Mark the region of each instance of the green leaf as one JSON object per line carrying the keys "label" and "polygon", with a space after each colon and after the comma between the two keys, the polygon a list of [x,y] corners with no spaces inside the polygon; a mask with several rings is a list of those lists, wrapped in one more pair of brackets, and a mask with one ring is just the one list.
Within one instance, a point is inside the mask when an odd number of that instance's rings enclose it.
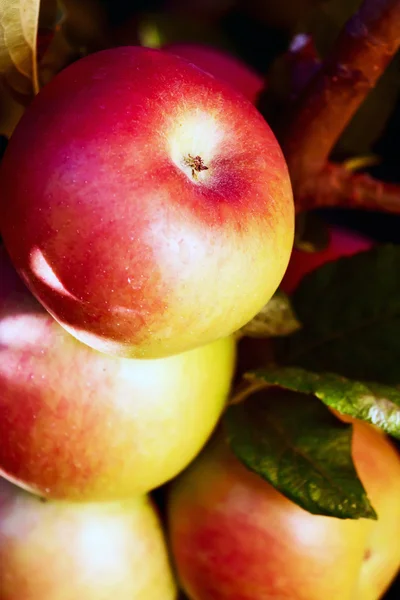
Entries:
{"label": "green leaf", "polygon": [[300,368],[290,367],[280,367],[270,366],[245,375],[251,381],[260,379],[272,385],[276,385],[290,390],[314,395],[328,406],[335,409],[341,413],[366,421],[380,428],[400,440],[400,390],[395,388],[376,383],[353,381],[332,373],[313,373]]}
{"label": "green leaf", "polygon": [[260,390],[242,402],[230,406],[223,417],[229,443],[234,453],[246,467],[266,480],[285,496],[312,514],[331,516],[343,519],[377,518],[353,464],[351,452],[352,426],[342,422],[314,397],[279,389]]}
{"label": "green leaf", "polygon": [[255,317],[248,323],[238,331],[240,337],[244,336],[258,338],[265,338],[288,335],[299,329],[300,325],[293,312],[289,298],[283,291],[278,290],[271,299]]}
{"label": "green leaf", "polygon": [[366,252],[327,263],[304,278],[292,297],[293,308],[303,327],[291,336],[278,340],[275,350],[276,363],[301,367],[314,372],[335,372],[351,379],[363,381],[374,381],[390,385],[400,384],[400,246],[383,245]]}

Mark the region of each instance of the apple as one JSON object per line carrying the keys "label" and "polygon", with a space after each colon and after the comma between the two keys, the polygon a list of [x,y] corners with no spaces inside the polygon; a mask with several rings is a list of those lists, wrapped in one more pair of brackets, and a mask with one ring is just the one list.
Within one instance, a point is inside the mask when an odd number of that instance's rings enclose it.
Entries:
{"label": "apple", "polygon": [[43,308],[29,292],[14,270],[4,249],[0,249],[0,475],[42,496],[80,500],[111,500],[149,491],[177,474],[193,459],[210,435],[224,407],[234,369],[236,344],[231,336],[176,356],[150,360],[128,359],[105,355],[90,348],[69,335]]}
{"label": "apple", "polygon": [[218,79],[227,83],[238,90],[255,105],[259,94],[264,86],[264,80],[259,74],[241,60],[222,50],[199,44],[189,43],[171,43],[163,47],[163,49],[175,55],[185,59],[212,75]]}
{"label": "apple", "polygon": [[120,600],[175,600],[177,594],[161,527],[158,516],[147,497],[139,497],[122,502],[108,503],[73,503],[65,501],[43,501],[0,478],[0,600],[109,600],[113,598]]}
{"label": "apple", "polygon": [[329,241],[327,247],[321,251],[313,252],[308,252],[295,248],[293,248],[288,266],[280,286],[282,290],[288,294],[293,293],[304,276],[328,262],[333,261],[345,256],[351,256],[360,252],[368,250],[373,247],[373,241],[369,238],[357,232],[349,230],[345,228],[336,226],[331,226],[328,231],[329,235]]}
{"label": "apple", "polygon": [[0,171],[0,232],[15,266],[33,293],[64,328],[87,345],[106,353],[135,358],[158,358],[182,352],[227,336],[248,322],[265,304],[278,287],[288,263],[294,237],[294,211],[291,184],[283,154],[269,126],[251,103],[235,90],[181,58],[160,50],[130,46],[104,50],[80,59],[59,73],[35,98],[22,117],[5,152]]}
{"label": "apple", "polygon": [[354,423],[353,456],[356,467],[379,518],[377,522],[365,519],[349,520],[313,515],[286,498],[268,483],[242,465],[229,449],[221,435],[216,435],[190,467],[174,482],[170,490],[168,505],[169,535],[178,576],[190,600],[302,600],[355,600],[378,600],[389,585],[400,566],[400,459],[394,447],[384,435],[365,423]]}

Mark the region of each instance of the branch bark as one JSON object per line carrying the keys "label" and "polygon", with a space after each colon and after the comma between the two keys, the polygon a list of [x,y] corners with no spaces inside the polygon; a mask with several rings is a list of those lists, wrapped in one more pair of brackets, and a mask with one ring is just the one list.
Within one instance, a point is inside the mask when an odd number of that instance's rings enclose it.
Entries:
{"label": "branch bark", "polygon": [[298,213],[306,210],[332,207],[371,210],[400,214],[400,185],[386,183],[375,179],[367,174],[356,174],[340,165],[328,162],[321,170],[305,182],[300,193],[296,197],[296,209]]}
{"label": "branch bark", "polygon": [[359,11],[351,18],[341,33],[331,54],[325,61],[301,94],[279,137],[290,171],[295,194],[301,198],[305,196],[309,179],[323,167],[338,138],[370,90],[376,83],[400,45],[400,0],[365,0]]}

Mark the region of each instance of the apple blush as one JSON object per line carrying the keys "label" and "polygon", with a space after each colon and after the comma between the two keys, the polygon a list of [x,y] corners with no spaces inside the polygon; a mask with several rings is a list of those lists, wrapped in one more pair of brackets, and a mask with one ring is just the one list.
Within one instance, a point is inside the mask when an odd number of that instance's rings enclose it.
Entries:
{"label": "apple blush", "polygon": [[235,367],[235,339],[231,336],[174,356],[151,360],[128,359],[100,353],[76,340],[61,327],[29,292],[11,265],[4,248],[0,248],[0,475],[29,491],[43,497],[79,501],[107,501],[123,499],[150,491],[175,476],[191,462],[206,442],[224,409]]}

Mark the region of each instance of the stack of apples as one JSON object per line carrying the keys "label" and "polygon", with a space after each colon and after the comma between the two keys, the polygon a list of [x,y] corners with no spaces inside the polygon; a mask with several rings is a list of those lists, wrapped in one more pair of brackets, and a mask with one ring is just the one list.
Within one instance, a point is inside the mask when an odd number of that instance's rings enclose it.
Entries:
{"label": "stack of apples", "polygon": [[[239,464],[221,440],[217,426],[227,400],[235,367],[235,333],[267,303],[283,278],[292,251],[294,224],[292,191],[284,157],[272,132],[253,104],[262,81],[233,60],[237,78],[211,75],[219,54],[206,66],[188,48],[150,49],[125,46],[95,53],[69,66],[44,87],[25,112],[10,141],[0,168],[0,231],[4,245],[0,249],[0,600],[171,600],[177,597],[177,579],[191,600],[376,599],[387,586],[400,562],[399,526],[400,459],[386,438],[365,424],[357,424],[354,452],[358,469],[382,517],[377,523],[314,517],[293,504]],[[168,489],[168,528],[164,529],[150,492],[183,472]]]}

